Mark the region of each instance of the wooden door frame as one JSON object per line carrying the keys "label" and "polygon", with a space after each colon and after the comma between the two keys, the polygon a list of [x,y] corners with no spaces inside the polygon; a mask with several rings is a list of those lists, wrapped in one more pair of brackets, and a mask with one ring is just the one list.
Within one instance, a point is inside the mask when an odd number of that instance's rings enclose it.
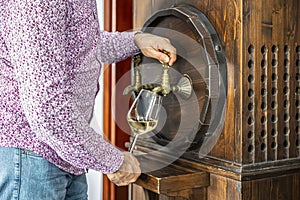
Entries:
{"label": "wooden door frame", "polygon": [[[112,107],[115,106],[114,104],[116,97],[112,95],[113,88],[118,80],[126,71],[130,70],[130,58],[114,65],[106,65],[104,69],[104,77],[103,114],[103,121],[104,133],[106,137],[112,144],[124,149],[124,142],[129,140],[129,136],[120,129],[116,124],[113,118]],[[133,0],[124,0],[120,1],[114,0],[104,0],[104,30],[109,31],[126,31],[132,29],[133,25],[133,18],[132,14],[133,8]],[[103,177],[103,200],[127,200],[128,194],[128,187],[118,187],[113,184],[109,180],[105,174]]]}

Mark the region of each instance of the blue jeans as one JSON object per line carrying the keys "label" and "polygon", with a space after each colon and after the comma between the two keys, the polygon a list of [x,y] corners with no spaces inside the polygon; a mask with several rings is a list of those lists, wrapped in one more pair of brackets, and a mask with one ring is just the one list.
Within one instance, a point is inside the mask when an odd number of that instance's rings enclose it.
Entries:
{"label": "blue jeans", "polygon": [[87,183],[85,174],[77,176],[66,172],[60,169],[42,157],[30,151],[22,150],[24,149],[0,147],[0,199],[3,200],[87,200]]}

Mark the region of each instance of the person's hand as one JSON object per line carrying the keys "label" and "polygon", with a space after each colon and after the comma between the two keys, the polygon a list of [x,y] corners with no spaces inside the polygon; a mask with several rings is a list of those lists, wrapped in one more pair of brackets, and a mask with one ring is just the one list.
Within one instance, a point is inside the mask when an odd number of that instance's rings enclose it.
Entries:
{"label": "person's hand", "polygon": [[[141,51],[145,56],[157,59],[162,62],[168,63],[171,67],[173,64],[176,60],[176,48],[171,44],[169,39],[155,35],[147,33],[137,33],[134,38],[135,44],[139,47]],[[168,52],[169,56],[162,52],[163,51],[164,51]]]}
{"label": "person's hand", "polygon": [[111,181],[118,186],[124,186],[129,184],[135,182],[140,175],[141,173],[140,165],[138,161],[133,154],[128,152],[124,152],[124,160],[118,171],[115,171],[117,172],[111,174],[107,174],[107,176],[110,180]]}

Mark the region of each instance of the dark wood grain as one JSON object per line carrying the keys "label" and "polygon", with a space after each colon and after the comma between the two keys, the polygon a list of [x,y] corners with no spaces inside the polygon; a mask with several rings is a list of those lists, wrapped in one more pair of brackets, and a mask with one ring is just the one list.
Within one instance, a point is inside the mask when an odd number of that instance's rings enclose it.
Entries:
{"label": "dark wood grain", "polygon": [[141,176],[135,184],[136,188],[134,194],[134,199],[138,199],[140,200],[149,198],[153,200],[154,199],[166,199],[170,200],[172,199],[176,200],[187,199],[197,199],[206,197],[206,187],[209,186],[210,179],[208,173],[200,171],[195,171],[181,165],[177,167],[174,163],[174,165],[170,165],[162,169],[150,172],[146,174],[142,174]]}
{"label": "dark wood grain", "polygon": [[[103,125],[104,129],[103,131],[107,139],[113,144],[117,146],[122,149],[125,149],[124,143],[129,140],[128,134],[121,130],[116,122],[124,120],[124,113],[119,112],[118,116],[120,120],[116,120],[112,112],[112,108],[118,108],[120,105],[120,103],[124,98],[119,89],[114,91],[115,87],[116,81],[120,80],[124,73],[130,70],[130,66],[131,58],[116,64],[116,70],[113,70],[111,65],[104,65],[104,88],[100,88],[104,90],[103,101]],[[115,8],[113,8],[113,0],[105,0],[104,3],[104,29],[107,31],[111,31],[115,30],[120,31],[127,31],[132,29],[133,25],[132,0],[125,0],[117,2]],[[128,195],[127,187],[118,187],[109,180],[105,174],[103,177],[103,200],[112,200],[116,199],[121,200],[125,199]],[[115,21],[113,23],[113,12],[116,12]],[[117,97],[112,97],[114,92],[115,92]],[[112,100],[115,98],[121,101],[116,101]],[[128,85],[131,81],[128,79]]]}
{"label": "dark wood grain", "polygon": [[169,166],[165,168],[158,171],[151,172],[146,174],[142,174],[140,178],[136,184],[142,186],[147,189],[159,194],[167,194],[189,189],[194,188],[204,187],[209,185],[209,177],[207,173],[203,172],[186,172],[172,168]]}
{"label": "dark wood grain", "polygon": [[[136,21],[133,26],[142,27],[144,22],[154,13],[159,10],[184,3],[192,5],[204,13],[213,25],[219,37],[226,56],[227,72],[227,104],[224,128],[215,146],[205,158],[199,158],[196,152],[189,153],[183,158],[177,161],[182,165],[210,173],[210,185],[207,189],[207,198],[201,199],[229,199],[245,199],[250,200],[267,199],[299,199],[300,187],[299,183],[300,157],[300,94],[300,2],[296,0],[271,0],[261,1],[245,0],[241,1],[231,0],[205,0],[201,1],[193,0],[177,0],[171,1],[145,0],[148,9],[135,10],[134,17]],[[156,144],[145,145],[146,141],[138,143],[138,150],[146,152],[151,145],[155,150]],[[158,198],[157,194],[152,194],[153,199]],[[170,199],[174,198],[169,196],[160,198]],[[170,124],[170,130],[175,127]],[[139,0],[134,0],[140,5]]]}

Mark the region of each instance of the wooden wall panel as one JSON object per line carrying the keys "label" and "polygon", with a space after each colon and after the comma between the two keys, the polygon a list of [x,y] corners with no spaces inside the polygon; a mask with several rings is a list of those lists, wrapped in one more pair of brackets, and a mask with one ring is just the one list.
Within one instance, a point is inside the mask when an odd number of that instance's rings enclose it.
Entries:
{"label": "wooden wall panel", "polygon": [[[194,5],[204,13],[210,19],[219,35],[226,55],[228,71],[228,103],[226,121],[224,131],[210,155],[218,158],[240,163],[248,164],[298,157],[299,153],[299,134],[300,130],[299,115],[299,98],[297,94],[297,88],[299,88],[299,80],[298,76],[299,70],[299,54],[297,50],[299,46],[299,22],[298,17],[299,2],[295,0],[285,1],[279,0],[273,1],[269,0],[260,2],[247,0],[243,1],[235,1],[231,0],[201,1],[192,0],[186,1],[181,0],[165,1],[149,0],[144,2],[146,6],[141,5],[140,1],[135,0],[135,26],[141,27],[144,21],[149,18],[152,13],[158,10],[182,3]],[[284,102],[288,102],[287,107]]]}
{"label": "wooden wall panel", "polygon": [[[223,159],[230,160],[236,162],[241,162],[242,158],[242,147],[241,143],[242,137],[241,132],[242,126],[239,119],[242,114],[241,105],[240,90],[236,86],[241,80],[242,77],[239,69],[241,66],[241,52],[238,50],[241,44],[241,17],[240,13],[241,7],[240,2],[236,2],[231,0],[204,1],[200,2],[196,0],[180,0],[170,1],[146,0],[145,5],[141,5],[141,1],[135,0],[134,27],[139,27],[143,25],[143,22],[151,16],[151,14],[161,9],[170,7],[170,6],[184,3],[185,4],[189,4],[198,7],[211,21],[219,35],[225,49],[228,69],[228,90],[230,91],[228,94],[228,101],[227,110],[235,110],[235,112],[228,112],[226,118],[231,119],[225,124],[225,128],[223,134],[219,138],[215,148],[212,150],[211,155]],[[233,144],[231,145],[224,145],[226,144]]]}
{"label": "wooden wall panel", "polygon": [[298,200],[300,197],[299,174],[295,174],[286,176],[275,177],[271,179],[261,179],[250,181],[239,182],[234,180],[216,175],[210,174],[211,179],[210,180],[211,186],[208,187],[208,200],[244,200]]}
{"label": "wooden wall panel", "polygon": [[226,197],[226,178],[211,174],[210,177],[210,186],[208,188],[208,200],[225,199]]}
{"label": "wooden wall panel", "polygon": [[296,200],[300,198],[299,193],[299,174],[296,174],[292,175],[276,177],[272,179],[263,179],[252,181],[246,181],[243,183],[242,192],[243,196],[242,197],[243,200],[283,200]]}
{"label": "wooden wall panel", "polygon": [[144,22],[151,16],[152,12],[152,1],[150,0],[144,0],[142,1],[138,0],[134,0],[133,9],[134,7],[133,14],[134,12],[133,19],[133,28],[137,30],[140,30],[143,26]]}
{"label": "wooden wall panel", "polygon": [[[296,129],[298,122],[297,116],[300,114],[297,108],[297,94],[296,90],[298,83],[295,77],[298,73],[298,67],[294,64],[297,56],[296,50],[299,42],[299,34],[294,34],[297,28],[300,24],[295,14],[299,8],[299,2],[295,1],[284,1],[280,0],[272,1],[267,0],[263,2],[247,1],[243,1],[243,75],[243,91],[248,91],[253,89],[254,93],[250,98],[247,93],[243,93],[243,102],[245,113],[242,119],[242,123],[247,127],[243,132],[243,163],[256,163],[293,158],[298,157],[297,137],[299,136]],[[252,105],[254,109],[250,109],[248,105]]]}
{"label": "wooden wall panel", "polygon": [[237,200],[242,198],[241,189],[242,191],[242,186],[241,182],[231,179],[227,178],[217,175],[211,174],[210,177],[210,185],[207,189],[208,193],[207,200]]}
{"label": "wooden wall panel", "polygon": [[219,138],[217,143],[206,160],[192,165],[202,170],[211,171],[210,185],[207,191],[208,199],[229,199],[261,200],[286,199],[300,199],[300,177],[297,171],[300,166],[300,70],[300,0],[269,0],[261,1],[245,0],[241,1],[231,0],[205,0],[201,1],[195,0],[174,0],[170,1],[146,0],[142,3],[138,0],[133,1],[140,7],[135,9],[134,17],[135,19],[134,26],[142,27],[143,23],[155,11],[178,4],[184,3],[193,5],[203,12],[211,21],[220,37],[226,55],[228,78],[228,101],[225,126],[223,132]]}

